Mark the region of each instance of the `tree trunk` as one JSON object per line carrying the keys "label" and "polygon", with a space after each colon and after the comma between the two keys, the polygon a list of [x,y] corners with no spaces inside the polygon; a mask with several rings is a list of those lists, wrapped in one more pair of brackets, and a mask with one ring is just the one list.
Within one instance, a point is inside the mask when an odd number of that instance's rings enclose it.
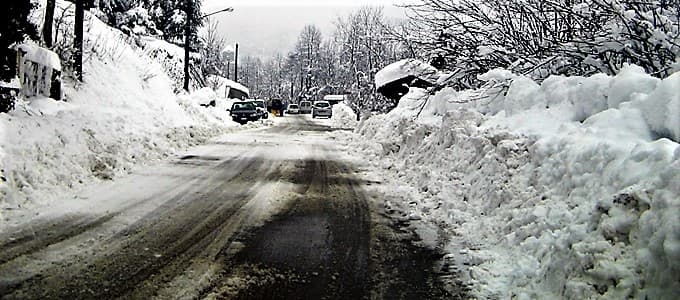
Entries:
{"label": "tree trunk", "polygon": [[55,0],[47,0],[43,28],[43,39],[47,48],[52,48],[53,44],[52,35],[53,22],[55,6]]}
{"label": "tree trunk", "polygon": [[74,46],[75,48],[75,55],[74,70],[77,80],[83,82],[83,46],[84,12],[84,0],[76,0],[75,19],[75,28],[74,26],[75,36]]}
{"label": "tree trunk", "polygon": [[185,12],[186,16],[185,33],[185,41],[184,48],[185,52],[184,61],[184,85],[183,87],[185,91],[189,92],[189,85],[190,79],[189,70],[190,48],[191,27],[192,5],[191,0],[187,0],[187,4]]}

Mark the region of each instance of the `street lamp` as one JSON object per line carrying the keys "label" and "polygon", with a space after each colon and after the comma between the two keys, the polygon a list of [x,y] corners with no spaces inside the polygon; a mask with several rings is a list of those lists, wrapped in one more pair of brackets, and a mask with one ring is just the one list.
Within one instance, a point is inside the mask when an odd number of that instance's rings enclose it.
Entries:
{"label": "street lamp", "polygon": [[[192,0],[187,0],[187,5],[185,13],[186,15],[185,38],[185,42],[184,46],[185,50],[184,65],[184,90],[189,92],[189,83],[190,79],[189,70],[190,43],[191,27],[191,17],[193,10]],[[229,7],[224,9],[207,14],[200,17],[201,19],[223,12],[233,12],[233,7]]]}

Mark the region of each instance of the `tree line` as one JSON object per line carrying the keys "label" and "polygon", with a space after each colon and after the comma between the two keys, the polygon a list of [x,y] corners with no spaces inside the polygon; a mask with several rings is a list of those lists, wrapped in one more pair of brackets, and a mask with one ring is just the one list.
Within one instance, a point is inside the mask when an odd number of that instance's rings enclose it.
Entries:
{"label": "tree line", "polygon": [[351,93],[359,106],[376,110],[387,110],[394,105],[377,96],[373,84],[374,75],[382,67],[401,58],[419,58],[442,70],[457,74],[448,84],[457,89],[477,88],[485,83],[477,77],[495,68],[504,68],[540,81],[551,75],[586,76],[598,73],[615,74],[626,63],[639,65],[652,75],[663,78],[680,69],[680,0],[456,0],[424,0],[419,4],[405,5],[408,17],[402,21],[392,21],[385,18],[380,8],[365,7],[336,20],[334,31],[324,37],[315,25],[306,26],[299,35],[296,46],[287,53],[280,53],[266,59],[247,57],[242,64],[243,81],[260,97],[301,98],[313,98],[326,93]]}
{"label": "tree line", "polygon": [[387,64],[403,58],[412,57],[414,53],[408,49],[408,45],[402,40],[394,38],[391,33],[398,30],[399,21],[386,18],[382,7],[362,7],[348,15],[338,17],[334,22],[334,30],[324,35],[316,25],[306,25],[301,31],[293,48],[286,53],[275,53],[272,57],[264,58],[248,56],[239,59],[239,81],[249,87],[254,97],[267,98],[289,99],[296,102],[302,99],[317,100],[328,94],[348,94],[356,108],[368,108],[378,110],[388,109],[393,105],[376,96],[374,92],[373,81],[376,73]]}
{"label": "tree line", "polygon": [[[540,81],[551,75],[589,75],[597,73],[615,74],[626,63],[638,64],[652,75],[663,78],[680,69],[680,0],[436,0],[424,0],[417,4],[405,6],[408,17],[403,20],[388,20],[380,7],[363,7],[346,16],[337,17],[332,32],[322,33],[316,25],[304,26],[293,48],[266,58],[245,56],[238,60],[239,81],[249,87],[256,98],[315,99],[327,94],[350,94],[356,108],[387,111],[395,105],[376,95],[373,82],[376,72],[386,65],[402,58],[420,58],[441,70],[458,74],[446,84],[458,89],[476,88],[482,85],[479,75],[495,68],[504,68]],[[214,75],[228,76],[230,64],[222,55],[226,40],[217,33],[217,24],[208,23],[201,36],[198,32],[203,23],[200,0],[69,0],[75,4],[75,23],[67,24],[60,22],[69,16],[67,10],[54,12],[55,0],[47,0],[44,25],[40,31],[27,19],[34,6],[33,1],[9,1],[0,15],[0,79],[7,80],[13,76],[13,58],[9,53],[10,46],[27,38],[41,41],[47,47],[58,51],[67,69],[71,69],[76,78],[82,77],[82,51],[83,10],[94,7],[93,13],[111,25],[131,34],[152,35],[179,45],[183,44],[187,18],[191,18],[189,32],[192,49],[202,54],[198,68],[201,76]],[[57,39],[60,28],[74,26],[70,36]]]}

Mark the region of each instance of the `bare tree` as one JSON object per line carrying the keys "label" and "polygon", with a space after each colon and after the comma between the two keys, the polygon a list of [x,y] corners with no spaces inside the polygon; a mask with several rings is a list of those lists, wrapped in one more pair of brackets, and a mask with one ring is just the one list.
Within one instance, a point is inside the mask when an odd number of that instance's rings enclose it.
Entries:
{"label": "bare tree", "polygon": [[226,77],[226,74],[223,74],[226,67],[226,62],[221,53],[226,44],[226,39],[218,33],[219,22],[208,19],[205,23],[205,29],[202,35],[199,37],[201,44],[200,52],[201,58],[200,66],[203,77],[207,77],[209,75],[218,75]]}
{"label": "bare tree", "polygon": [[460,0],[456,1],[434,0],[424,0],[422,4],[410,6],[410,27],[414,29],[410,38],[421,45],[428,56],[441,62],[443,68],[462,68],[465,73],[464,80],[473,86],[479,83],[476,76],[496,67],[507,68],[540,80],[552,74],[573,75],[586,75],[598,72],[616,73],[623,63],[634,63],[644,67],[647,71],[660,77],[669,76],[669,68],[680,52],[678,37],[680,33],[680,0],[557,0],[553,1],[533,0]]}
{"label": "bare tree", "polygon": [[400,40],[395,38],[389,34],[391,26],[385,20],[382,9],[378,7],[363,7],[344,18],[339,18],[336,22],[336,30],[334,36],[334,41],[338,46],[338,75],[344,91],[349,91],[353,94],[352,103],[356,111],[365,109],[376,110],[384,110],[389,109],[395,105],[375,97],[374,76],[381,68],[394,61],[409,56],[406,52],[399,51],[402,45]]}

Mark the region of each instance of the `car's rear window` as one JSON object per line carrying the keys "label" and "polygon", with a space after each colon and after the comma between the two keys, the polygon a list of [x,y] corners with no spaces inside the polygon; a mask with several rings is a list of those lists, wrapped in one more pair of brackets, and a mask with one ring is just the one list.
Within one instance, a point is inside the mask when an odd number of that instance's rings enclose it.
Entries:
{"label": "car's rear window", "polygon": [[234,103],[232,107],[232,110],[254,110],[255,108],[255,106],[251,103]]}
{"label": "car's rear window", "polygon": [[295,109],[298,108],[298,105],[296,104],[291,104],[290,103],[289,108]]}
{"label": "car's rear window", "polygon": [[303,107],[311,106],[311,103],[309,102],[302,102],[299,104]]}
{"label": "car's rear window", "polygon": [[329,103],[321,102],[317,103],[316,102],[316,107],[325,108],[330,106]]}

